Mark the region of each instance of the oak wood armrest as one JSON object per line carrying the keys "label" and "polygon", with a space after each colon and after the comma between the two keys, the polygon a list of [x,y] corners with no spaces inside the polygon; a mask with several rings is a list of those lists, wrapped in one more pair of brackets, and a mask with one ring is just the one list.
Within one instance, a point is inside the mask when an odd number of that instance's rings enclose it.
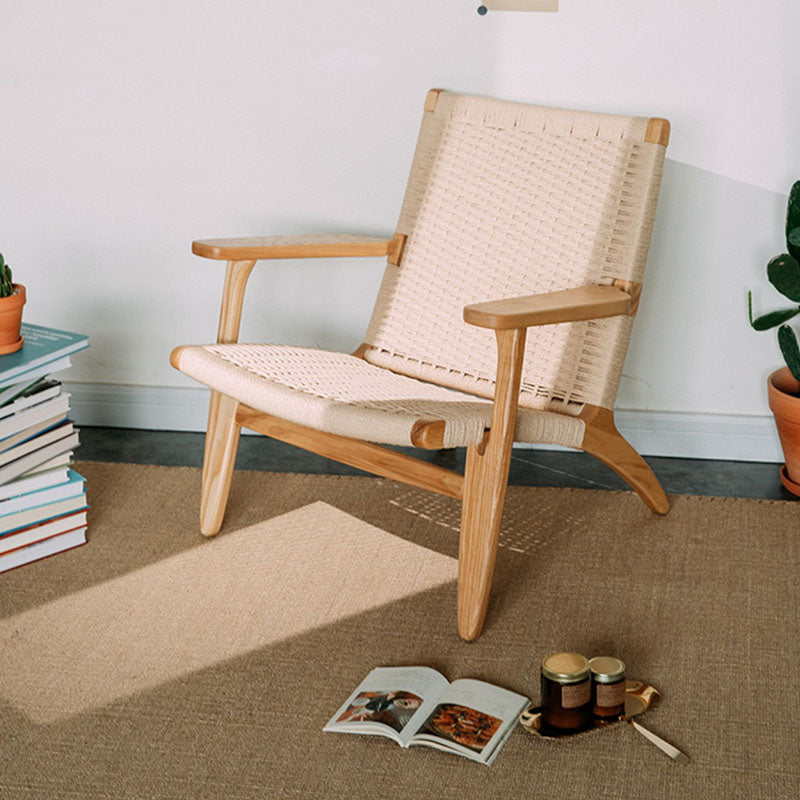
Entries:
{"label": "oak wood armrest", "polygon": [[242,260],[349,257],[395,255],[398,261],[406,237],[396,233],[393,238],[340,234],[309,234],[302,235],[196,240],[192,244],[192,252],[196,255],[212,259],[233,261]]}
{"label": "oak wood armrest", "polygon": [[473,325],[496,330],[507,330],[539,325],[577,321],[621,315],[632,315],[636,313],[641,286],[635,283],[628,292],[616,285],[579,287],[571,289],[473,304],[464,307],[463,317],[466,322]]}
{"label": "oak wood armrest", "polygon": [[203,240],[193,241],[192,251],[200,256],[227,261],[217,336],[217,343],[228,343],[237,342],[244,297],[249,275],[259,259],[364,256],[376,256],[387,255],[389,264],[399,265],[407,237],[403,234],[396,233],[391,239],[376,237],[341,234],[316,234],[289,236]]}

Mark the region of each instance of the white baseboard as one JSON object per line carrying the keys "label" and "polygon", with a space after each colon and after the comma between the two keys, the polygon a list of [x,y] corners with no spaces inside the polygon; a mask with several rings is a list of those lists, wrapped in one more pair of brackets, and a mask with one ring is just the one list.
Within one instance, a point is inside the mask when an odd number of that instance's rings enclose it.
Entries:
{"label": "white baseboard", "polygon": [[[702,414],[629,410],[617,410],[615,417],[619,430],[639,452],[645,455],[709,459],[774,462],[783,462],[783,457],[772,416]],[[137,428],[142,429],[204,432],[208,408],[208,391],[201,388],[156,387],[110,384],[69,383],[64,386],[71,394],[72,417],[78,425]]]}

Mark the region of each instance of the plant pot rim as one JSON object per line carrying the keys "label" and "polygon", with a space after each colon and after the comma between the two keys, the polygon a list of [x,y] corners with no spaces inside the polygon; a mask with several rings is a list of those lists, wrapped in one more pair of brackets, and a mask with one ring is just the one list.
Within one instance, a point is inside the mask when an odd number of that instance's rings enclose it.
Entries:
{"label": "plant pot rim", "polygon": [[800,390],[800,383],[796,380],[787,366],[783,366],[772,372],[768,377],[768,388],[770,392],[774,391],[787,396],[795,396]]}
{"label": "plant pot rim", "polygon": [[0,297],[0,303],[7,303],[11,302],[24,304],[26,299],[26,289],[23,284],[15,283],[11,283],[15,291],[10,295],[4,297]]}

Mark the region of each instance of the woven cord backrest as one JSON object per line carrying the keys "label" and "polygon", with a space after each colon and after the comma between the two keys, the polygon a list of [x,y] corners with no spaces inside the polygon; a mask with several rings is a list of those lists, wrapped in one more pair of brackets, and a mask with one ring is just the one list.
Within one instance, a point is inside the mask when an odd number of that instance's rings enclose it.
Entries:
{"label": "woven cord backrest", "polygon": [[[471,303],[622,280],[640,282],[650,240],[665,148],[644,141],[648,119],[546,108],[442,92],[433,111],[425,112],[397,230],[408,238],[400,267],[387,266],[367,336],[367,361],[401,373],[487,397],[493,397],[497,349],[493,332],[463,323],[462,308]],[[528,331],[520,405],[577,414],[586,402],[612,409],[630,334],[632,317],[534,327]]]}

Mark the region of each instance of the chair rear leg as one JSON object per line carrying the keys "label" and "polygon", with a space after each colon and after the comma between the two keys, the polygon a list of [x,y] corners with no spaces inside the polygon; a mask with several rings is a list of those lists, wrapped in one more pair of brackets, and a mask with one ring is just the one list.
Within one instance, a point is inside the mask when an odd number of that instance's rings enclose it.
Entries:
{"label": "chair rear leg", "polygon": [[459,635],[467,642],[479,637],[484,625],[495,565],[512,448],[488,448],[481,456],[478,446],[468,448],[464,481],[460,541],[458,579],[458,604],[457,615]]}
{"label": "chair rear leg", "polygon": [[200,520],[201,533],[206,536],[212,536],[218,533],[221,527],[227,503],[240,434],[240,426],[236,421],[236,414],[239,402],[216,391],[212,391],[210,401],[202,477]]}
{"label": "chair rear leg", "polygon": [[648,507],[656,513],[664,515],[669,511],[669,502],[665,493],[654,473],[642,457],[617,430],[614,421],[613,413],[607,409],[594,407],[583,415],[586,422],[586,429],[581,449],[594,456],[612,469],[630,485]]}

